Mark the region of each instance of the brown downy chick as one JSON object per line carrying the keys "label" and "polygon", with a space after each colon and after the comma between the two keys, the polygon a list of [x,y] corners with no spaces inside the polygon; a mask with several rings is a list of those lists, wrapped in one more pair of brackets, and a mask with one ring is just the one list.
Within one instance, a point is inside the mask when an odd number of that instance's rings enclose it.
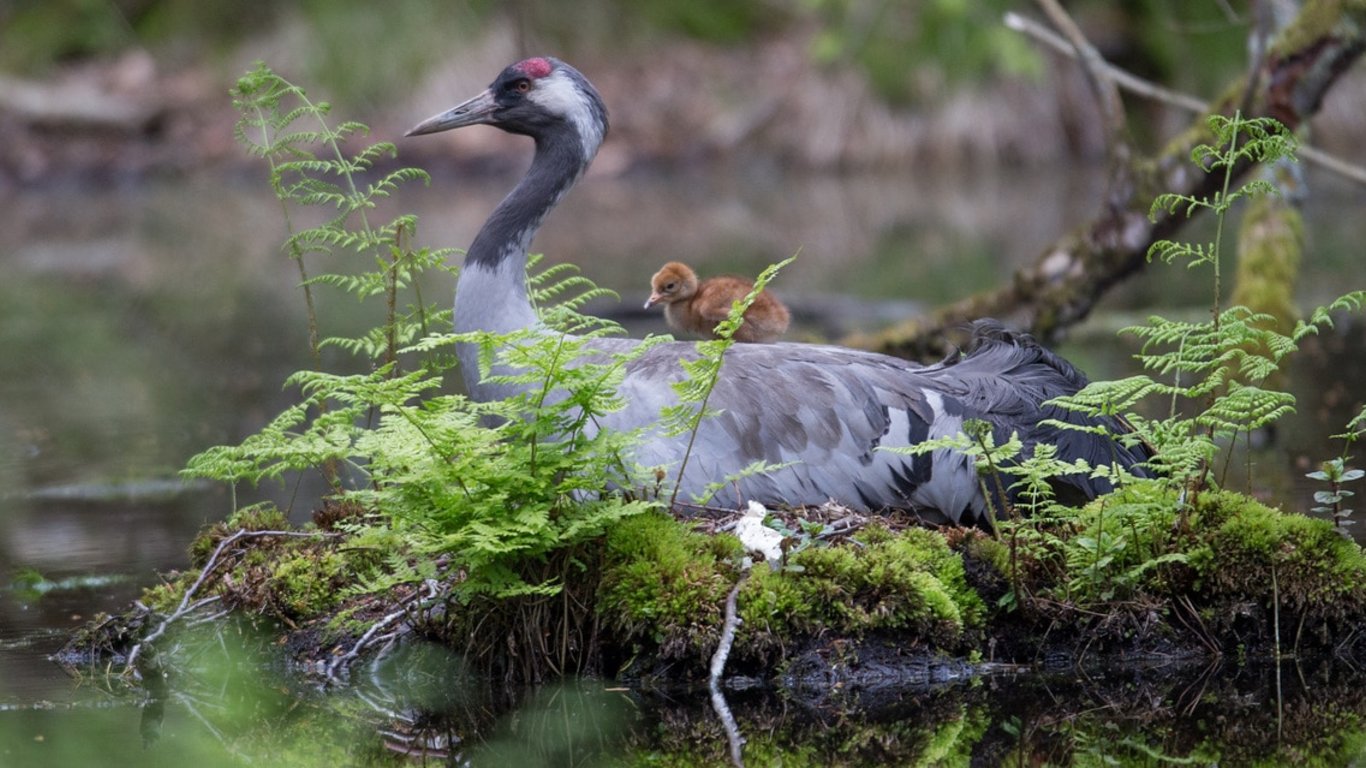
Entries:
{"label": "brown downy chick", "polygon": [[[678,262],[668,262],[654,275],[651,282],[652,293],[645,305],[646,309],[663,302],[666,320],[671,330],[715,339],[714,328],[727,317],[734,302],[743,299],[753,288],[753,281],[735,276],[719,276],[700,281],[692,268]],[[734,335],[736,342],[773,342],[787,330],[790,318],[788,310],[771,292],[763,290],[743,315],[744,321]]]}

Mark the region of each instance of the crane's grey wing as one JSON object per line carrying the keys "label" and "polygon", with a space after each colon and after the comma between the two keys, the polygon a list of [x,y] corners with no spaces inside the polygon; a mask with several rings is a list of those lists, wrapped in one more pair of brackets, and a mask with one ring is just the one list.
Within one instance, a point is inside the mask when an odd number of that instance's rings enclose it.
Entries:
{"label": "crane's grey wing", "polygon": [[[709,483],[723,481],[759,460],[782,468],[745,478],[719,493],[715,503],[729,505],[752,499],[772,504],[819,504],[832,499],[871,510],[889,508],[928,508],[940,511],[935,521],[958,521],[965,511],[978,515],[983,504],[972,469],[962,457],[941,450],[930,456],[911,457],[882,449],[914,445],[930,437],[957,434],[967,413],[961,403],[921,384],[918,366],[898,359],[840,348],[791,344],[770,345],[738,345],[730,349],[707,407],[721,412],[701,423],[684,471],[684,494],[702,494]],[[669,345],[656,348],[632,363],[622,389],[630,404],[613,418],[617,426],[655,424],[661,407],[678,402],[670,384],[682,376],[677,360],[685,351]],[[655,432],[643,444],[636,458],[643,465],[677,471],[687,450],[687,435],[671,438]]]}

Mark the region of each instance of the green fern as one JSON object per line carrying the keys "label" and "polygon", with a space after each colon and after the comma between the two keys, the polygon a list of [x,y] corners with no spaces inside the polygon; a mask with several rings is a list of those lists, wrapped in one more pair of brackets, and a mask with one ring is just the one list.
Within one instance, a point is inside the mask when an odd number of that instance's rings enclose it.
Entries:
{"label": "green fern", "polygon": [[[394,146],[378,142],[346,156],[341,144],[368,132],[359,122],[328,123],[328,105],[310,102],[302,91],[260,64],[237,84],[235,101],[243,116],[235,132],[250,153],[267,160],[289,232],[284,247],[299,265],[315,355],[329,345],[373,359],[374,371],[354,376],[303,370],[288,379],[302,400],[237,445],[212,447],[189,460],[184,475],[222,480],[233,486],[280,480],[298,473],[317,471],[330,483],[333,495],[367,511],[364,522],[351,524],[357,541],[381,549],[386,568],[368,575],[362,589],[379,589],[435,574],[428,564],[443,555],[464,575],[453,588],[459,597],[545,595],[561,587],[528,567],[599,536],[611,523],[654,506],[628,495],[639,481],[625,460],[637,435],[599,430],[600,418],[623,405],[617,391],[627,363],[656,342],[619,354],[602,354],[590,342],[622,331],[617,325],[580,313],[587,302],[610,295],[565,265],[529,270],[528,289],[543,326],[507,335],[450,333],[450,310],[425,305],[416,289],[424,272],[444,269],[450,251],[410,247],[417,219],[405,215],[376,226],[369,211],[404,182],[427,179],[422,171],[404,168],[363,183],[377,160],[394,156]],[[503,373],[488,378],[521,386],[527,392],[503,402],[477,403],[459,395],[442,393],[444,378],[455,363],[450,348],[459,341],[481,346],[486,374],[496,359]],[[361,337],[321,337],[313,309],[314,289],[326,286],[363,300],[381,298],[382,322]],[[307,275],[304,257],[360,255],[367,268]],[[294,209],[310,206],[328,208],[332,214],[317,227],[295,231],[290,220]],[[409,371],[400,370],[399,356],[415,356],[423,362]],[[400,292],[412,289],[413,302],[399,302]]]}
{"label": "green fern", "polygon": [[[1148,258],[1211,270],[1214,296],[1209,320],[1197,322],[1150,317],[1146,324],[1121,330],[1142,342],[1137,358],[1146,372],[1119,380],[1093,382],[1076,394],[1053,399],[1052,404],[1093,417],[1121,416],[1133,431],[1111,437],[1122,442],[1145,443],[1156,452],[1146,465],[1164,483],[1177,487],[1178,509],[1152,501],[1131,501],[1152,494],[1138,493],[1119,502],[1105,496],[1080,513],[1060,507],[1053,497],[1055,479],[1068,474],[1107,479],[1114,488],[1141,487],[1125,468],[1059,461],[1052,446],[1038,445],[1030,456],[1022,456],[1017,444],[996,445],[990,430],[965,422],[963,433],[897,451],[917,455],[940,450],[959,451],[973,459],[982,478],[982,493],[990,500],[1007,498],[999,486],[1007,474],[1014,503],[1007,518],[993,521],[993,527],[1009,541],[1011,592],[1002,600],[1005,607],[1029,606],[1030,595],[1024,594],[1017,554],[1023,548],[1033,560],[1031,568],[1048,570],[1065,588],[1055,599],[1082,603],[1126,597],[1163,566],[1181,561],[1164,543],[1175,519],[1184,520],[1194,493],[1215,482],[1212,472],[1219,454],[1239,435],[1270,424],[1294,412],[1294,397],[1265,385],[1305,336],[1332,327],[1335,312],[1360,310],[1366,302],[1366,291],[1353,291],[1312,312],[1287,335],[1274,330],[1269,316],[1241,306],[1220,308],[1220,267],[1225,219],[1240,200],[1277,191],[1268,183],[1256,180],[1232,190],[1234,171],[1247,163],[1292,159],[1296,141],[1283,127],[1269,119],[1246,120],[1238,116],[1210,118],[1215,144],[1195,148],[1191,159],[1207,172],[1222,174],[1220,191],[1208,198],[1163,194],[1153,204],[1151,215],[1213,213],[1216,218],[1215,238],[1209,243],[1156,242]],[[1341,510],[1340,483],[1316,494],[1316,501]],[[1310,476],[1331,483],[1345,475],[1342,465]],[[1050,420],[1052,427],[1073,430],[1101,429]]]}
{"label": "green fern", "polygon": [[[1220,445],[1231,445],[1237,436],[1266,426],[1295,411],[1295,399],[1291,394],[1263,387],[1302,338],[1332,324],[1332,312],[1362,307],[1366,292],[1354,291],[1315,311],[1288,335],[1276,331],[1271,317],[1240,306],[1221,309],[1221,261],[1225,220],[1236,203],[1248,197],[1277,193],[1273,185],[1258,179],[1231,190],[1235,170],[1243,164],[1293,160],[1296,140],[1283,126],[1269,118],[1245,119],[1236,114],[1231,117],[1213,115],[1209,122],[1217,143],[1196,147],[1191,160],[1208,172],[1222,174],[1221,190],[1208,199],[1173,194],[1158,196],[1150,215],[1209,211],[1216,216],[1215,240],[1201,245],[1163,240],[1151,246],[1149,256],[1169,263],[1184,259],[1189,267],[1207,267],[1212,271],[1213,297],[1210,319],[1202,322],[1179,321],[1153,316],[1146,324],[1121,330],[1143,342],[1137,358],[1149,373],[1114,382],[1095,382],[1075,395],[1057,399],[1057,405],[1091,414],[1123,413],[1138,433],[1157,451],[1151,465],[1174,484],[1197,491],[1216,481],[1212,475]],[[1148,399],[1161,399],[1166,418],[1149,419],[1133,411]]]}
{"label": "green fern", "polygon": [[[259,62],[233,89],[234,104],[241,116],[234,129],[235,138],[249,153],[268,162],[271,186],[280,202],[288,233],[284,249],[296,261],[307,310],[310,344],[315,363],[320,363],[322,349],[330,345],[388,364],[392,375],[398,375],[398,347],[449,320],[450,311],[423,302],[416,278],[427,271],[445,270],[451,249],[411,249],[404,244],[415,238],[417,219],[406,214],[374,225],[369,218],[378,201],[391,195],[407,182],[430,180],[421,169],[402,167],[365,182],[377,161],[396,157],[396,148],[389,142],[375,142],[348,156],[342,144],[368,134],[368,127],[352,120],[332,125],[328,103],[311,101],[304,91]],[[359,339],[324,338],[318,325],[313,287],[325,284],[361,298],[383,296],[386,309],[384,321],[378,330]],[[346,253],[363,257],[370,267],[357,273],[334,271],[311,276],[304,260],[310,256],[338,256]],[[295,230],[292,211],[301,208],[319,208],[334,212],[318,226]],[[399,292],[411,288],[416,298],[406,311],[400,309]]]}
{"label": "green fern", "polygon": [[[520,570],[555,551],[598,536],[615,521],[653,507],[653,503],[630,499],[621,492],[642,484],[622,457],[628,454],[638,434],[598,430],[598,419],[623,405],[617,391],[626,363],[653,343],[627,353],[604,355],[588,346],[595,335],[616,332],[610,324],[580,318],[571,306],[555,305],[543,309],[543,316],[573,327],[600,325],[588,338],[534,329],[510,334],[432,334],[401,352],[436,352],[460,341],[479,341],[517,372],[490,379],[531,386],[529,391],[503,402],[477,403],[459,395],[439,394],[444,371],[426,368],[396,376],[386,365],[368,374],[342,375],[313,371],[296,372],[287,383],[299,389],[303,402],[287,409],[266,428],[237,445],[212,447],[190,460],[184,474],[236,483],[279,479],[288,473],[343,466],[350,481],[334,480],[334,492],[370,511],[403,535],[403,557],[448,555],[468,573],[458,590],[460,595],[489,594],[500,597],[555,592],[560,584],[525,580]],[[582,279],[556,269],[557,280],[540,273],[532,277],[538,298],[599,293]],[[390,584],[418,573],[398,567],[371,577],[375,584]]]}

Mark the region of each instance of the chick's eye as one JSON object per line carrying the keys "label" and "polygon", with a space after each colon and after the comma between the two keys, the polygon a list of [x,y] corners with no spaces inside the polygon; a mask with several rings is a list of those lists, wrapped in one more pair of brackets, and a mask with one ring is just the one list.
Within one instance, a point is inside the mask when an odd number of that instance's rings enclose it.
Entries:
{"label": "chick's eye", "polygon": [[676,283],[672,282],[668,282],[664,287],[664,291],[672,291],[676,288]]}

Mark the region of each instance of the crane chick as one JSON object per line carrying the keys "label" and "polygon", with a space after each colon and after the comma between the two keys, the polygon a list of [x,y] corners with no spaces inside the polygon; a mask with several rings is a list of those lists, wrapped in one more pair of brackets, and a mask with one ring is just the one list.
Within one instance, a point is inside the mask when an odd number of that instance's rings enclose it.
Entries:
{"label": "crane chick", "polygon": [[[715,327],[726,318],[734,302],[743,299],[754,287],[753,282],[744,278],[726,275],[700,280],[693,269],[679,262],[667,262],[651,279],[652,292],[644,307],[648,308],[663,302],[666,321],[672,330],[715,339]],[[760,292],[743,316],[744,322],[734,334],[734,341],[762,343],[775,341],[787,330],[790,318],[787,308],[768,290]]]}

